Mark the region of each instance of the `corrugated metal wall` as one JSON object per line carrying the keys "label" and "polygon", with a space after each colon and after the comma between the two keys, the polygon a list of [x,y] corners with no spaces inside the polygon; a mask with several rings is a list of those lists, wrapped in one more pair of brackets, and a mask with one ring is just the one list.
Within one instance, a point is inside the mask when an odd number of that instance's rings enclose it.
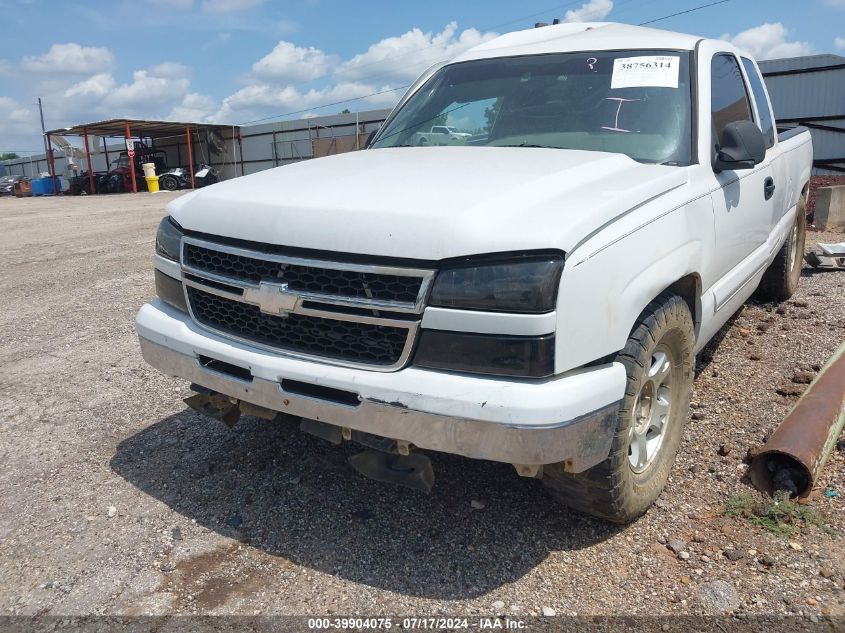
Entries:
{"label": "corrugated metal wall", "polygon": [[813,175],[845,175],[845,57],[826,54],[759,62],[767,84],[776,118],[779,123],[791,124],[799,123],[810,128],[814,143],[814,160],[816,164]]}

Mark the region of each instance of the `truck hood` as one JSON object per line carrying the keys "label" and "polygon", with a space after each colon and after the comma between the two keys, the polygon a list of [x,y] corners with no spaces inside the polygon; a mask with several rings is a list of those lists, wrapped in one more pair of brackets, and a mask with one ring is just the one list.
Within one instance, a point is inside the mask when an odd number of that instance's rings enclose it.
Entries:
{"label": "truck hood", "polygon": [[277,245],[338,252],[430,260],[477,254],[538,249],[558,249],[568,252],[583,239],[619,215],[688,181],[685,168],[640,164],[623,155],[559,149],[475,147],[418,147],[367,150],[300,162],[223,182],[174,200],[167,208],[174,219],[187,230]]}

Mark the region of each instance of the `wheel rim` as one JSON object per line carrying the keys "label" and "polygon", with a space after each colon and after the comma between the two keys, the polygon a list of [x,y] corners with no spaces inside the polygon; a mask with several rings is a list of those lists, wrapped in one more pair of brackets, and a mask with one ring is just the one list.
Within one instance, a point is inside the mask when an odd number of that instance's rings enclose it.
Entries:
{"label": "wheel rim", "polygon": [[798,240],[798,236],[799,232],[797,222],[793,227],[791,234],[790,243],[790,250],[791,254],[790,263],[790,271],[791,273],[794,269],[798,260],[799,256],[797,252]]}
{"label": "wheel rim", "polygon": [[667,429],[672,400],[672,367],[669,351],[665,346],[660,345],[653,352],[650,365],[635,402],[632,414],[633,418],[629,432],[629,444],[628,457],[631,468],[635,473],[642,473],[653,463],[662,446]]}

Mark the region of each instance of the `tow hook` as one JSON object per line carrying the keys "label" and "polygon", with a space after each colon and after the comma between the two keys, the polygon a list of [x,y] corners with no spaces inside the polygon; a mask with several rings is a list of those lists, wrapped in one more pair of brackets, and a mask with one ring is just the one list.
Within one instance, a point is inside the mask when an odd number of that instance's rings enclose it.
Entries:
{"label": "tow hook", "polygon": [[202,414],[221,421],[231,428],[238,422],[241,414],[257,417],[272,421],[278,417],[279,413],[270,409],[232,398],[223,394],[205,390],[197,393],[183,400],[190,407]]}
{"label": "tow hook", "polygon": [[430,493],[434,483],[434,473],[430,459],[426,456],[419,453],[412,453],[408,455],[399,455],[370,450],[355,455],[349,458],[349,463],[362,475],[380,482],[391,483],[428,493]]}
{"label": "tow hook", "polygon": [[207,416],[221,421],[229,427],[233,427],[238,421],[241,415],[241,411],[237,401],[218,393],[211,392],[207,393],[197,393],[183,400],[188,406],[200,413]]}

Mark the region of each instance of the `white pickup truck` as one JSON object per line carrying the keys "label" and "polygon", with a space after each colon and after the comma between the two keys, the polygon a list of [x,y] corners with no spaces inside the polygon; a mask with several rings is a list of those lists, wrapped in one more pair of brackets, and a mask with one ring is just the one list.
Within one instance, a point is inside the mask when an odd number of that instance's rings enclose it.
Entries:
{"label": "white pickup truck", "polygon": [[[154,368],[192,382],[192,405],[232,424],[243,413],[301,421],[302,429],[337,443],[350,440],[365,449],[350,460],[357,470],[377,479],[428,490],[434,479],[426,449],[512,464],[521,476],[540,478],[555,498],[572,507],[616,522],[630,521],[648,509],[664,487],[687,421],[696,354],[754,291],[775,301],[789,298],[799,282],[805,232],[804,202],[811,170],[812,138],[804,129],[777,130],[764,84],[753,58],[726,42],[619,24],[560,24],[503,35],[427,72],[409,89],[366,150],[289,165],[208,187],[172,201],[157,233],[155,262],[157,297],[139,310],[137,328],[144,357]],[[482,129],[477,145],[417,147],[413,135],[444,117],[465,129]]]}
{"label": "white pickup truck", "polygon": [[448,145],[465,144],[472,136],[470,133],[462,132],[453,127],[443,126],[432,126],[429,132],[416,132],[414,136],[415,143],[422,146],[429,145]]}

